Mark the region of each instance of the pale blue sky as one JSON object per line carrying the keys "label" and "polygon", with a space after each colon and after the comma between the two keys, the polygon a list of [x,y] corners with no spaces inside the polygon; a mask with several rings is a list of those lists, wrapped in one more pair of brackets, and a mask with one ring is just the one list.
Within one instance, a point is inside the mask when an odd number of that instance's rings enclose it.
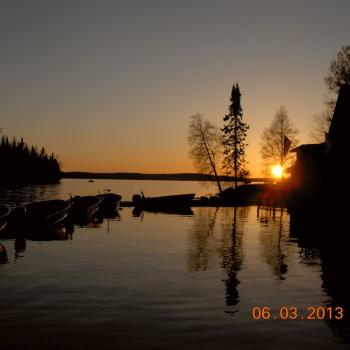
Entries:
{"label": "pale blue sky", "polygon": [[0,0],[0,127],[9,135],[24,136],[27,142],[45,146],[59,155],[65,170],[100,171],[179,172],[193,170],[188,156],[187,136],[189,116],[198,112],[220,125],[227,110],[232,82],[238,82],[241,89],[244,118],[250,125],[248,153],[252,175],[260,176],[259,140],[263,128],[269,125],[275,112],[280,105],[285,105],[294,124],[301,131],[300,140],[307,143],[312,115],[324,109],[323,101],[326,90],[323,80],[328,71],[330,61],[343,45],[349,45],[350,27],[350,1],[147,1],[106,1],[102,0],[36,1]]}

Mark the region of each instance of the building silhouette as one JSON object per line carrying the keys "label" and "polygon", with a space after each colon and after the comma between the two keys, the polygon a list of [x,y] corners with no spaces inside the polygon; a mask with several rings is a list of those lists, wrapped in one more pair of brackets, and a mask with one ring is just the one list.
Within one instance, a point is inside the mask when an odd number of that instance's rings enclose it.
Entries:
{"label": "building silhouette", "polygon": [[291,152],[295,152],[297,156],[297,160],[291,172],[291,177],[292,185],[299,193],[304,195],[304,198],[320,194],[330,196],[334,195],[333,189],[339,186],[339,179],[345,175],[343,170],[346,165],[346,161],[349,155],[349,151],[350,145],[349,141],[350,135],[349,131],[350,127],[350,85],[342,85],[340,89],[336,105],[328,134],[325,135],[325,142],[317,144],[303,144],[291,150]]}

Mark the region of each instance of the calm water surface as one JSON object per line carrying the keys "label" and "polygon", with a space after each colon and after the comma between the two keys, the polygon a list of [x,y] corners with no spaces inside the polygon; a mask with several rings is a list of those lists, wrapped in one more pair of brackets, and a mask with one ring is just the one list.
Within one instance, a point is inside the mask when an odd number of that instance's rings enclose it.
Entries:
{"label": "calm water surface", "polygon": [[[214,182],[182,181],[177,181],[127,180],[96,179],[91,183],[84,179],[63,179],[59,184],[51,185],[36,185],[17,188],[11,190],[0,187],[0,197],[4,202],[12,203],[17,201],[21,202],[34,201],[40,199],[68,199],[70,195],[95,195],[109,189],[113,192],[121,195],[123,200],[130,201],[134,194],[140,194],[142,190],[146,196],[155,196],[176,194],[183,193],[195,193],[197,197],[215,195],[218,191]],[[223,187],[231,185],[233,183],[224,183]]]}
{"label": "calm water surface", "polygon": [[[80,347],[86,349],[226,349],[230,348],[249,349],[349,349],[349,321],[301,320],[253,320],[252,308],[257,305],[270,307],[274,316],[278,316],[278,310],[282,305],[297,306],[304,315],[309,305],[329,306],[337,304],[339,291],[343,286],[337,283],[336,271],[317,246],[303,244],[291,229],[290,215],[285,211],[251,206],[232,208],[193,208],[193,215],[184,216],[145,212],[139,217],[132,216],[132,208],[124,208],[115,218],[94,222],[85,227],[74,227],[74,233],[57,235],[57,240],[45,241],[19,240],[12,237],[0,237],[0,243],[6,248],[7,256],[0,265],[0,349],[68,349]],[[101,180],[89,184],[86,180],[64,180],[61,185],[33,187],[29,190],[3,191],[2,196],[8,198],[67,198],[67,194],[92,194],[109,187],[126,199],[139,190],[140,182]],[[172,193],[198,192],[191,182],[149,182],[141,183],[143,191],[155,194],[164,194],[171,185]]]}

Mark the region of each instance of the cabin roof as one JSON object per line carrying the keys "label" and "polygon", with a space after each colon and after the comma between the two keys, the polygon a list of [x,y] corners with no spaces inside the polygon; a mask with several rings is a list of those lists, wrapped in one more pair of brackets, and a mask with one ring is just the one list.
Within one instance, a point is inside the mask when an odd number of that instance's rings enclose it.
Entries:
{"label": "cabin roof", "polygon": [[324,148],[325,144],[325,142],[317,144],[303,144],[297,147],[290,150],[290,152],[307,151],[313,151]]}

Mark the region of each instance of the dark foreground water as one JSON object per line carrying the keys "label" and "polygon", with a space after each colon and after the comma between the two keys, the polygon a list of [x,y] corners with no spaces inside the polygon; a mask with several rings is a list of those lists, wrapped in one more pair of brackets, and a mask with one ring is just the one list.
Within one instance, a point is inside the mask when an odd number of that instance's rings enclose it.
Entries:
{"label": "dark foreground water", "polygon": [[[305,242],[291,229],[290,215],[284,210],[252,206],[232,208],[193,208],[193,214],[185,216],[146,212],[137,217],[132,215],[132,208],[125,208],[114,218],[97,221],[85,227],[75,227],[73,232],[58,232],[53,241],[17,240],[13,237],[0,238],[0,242],[6,250],[8,258],[2,258],[0,266],[0,349],[253,349],[349,349],[349,328],[348,309],[343,297],[346,278],[315,243]],[[52,191],[52,187],[41,187],[35,198],[62,194],[67,182]],[[252,311],[255,306],[268,307],[257,321],[253,318]],[[322,311],[327,308],[332,317],[323,319]],[[345,317],[341,317],[339,306],[344,308]],[[87,181],[81,180],[80,187],[88,186]],[[255,317],[259,316],[259,309],[255,309]],[[319,311],[313,315],[312,307]]]}

